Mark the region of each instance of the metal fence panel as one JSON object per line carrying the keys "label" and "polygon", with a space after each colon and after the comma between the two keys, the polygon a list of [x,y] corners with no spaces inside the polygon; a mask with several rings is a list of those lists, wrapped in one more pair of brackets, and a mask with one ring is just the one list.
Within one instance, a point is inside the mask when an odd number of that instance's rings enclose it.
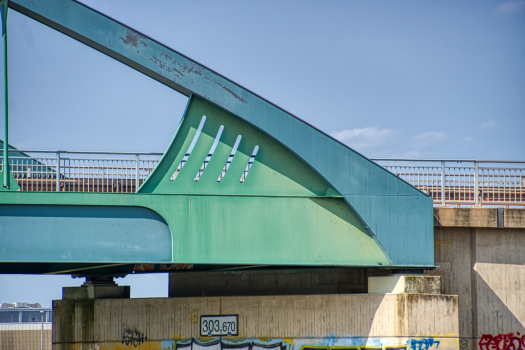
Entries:
{"label": "metal fence panel", "polygon": [[[515,161],[439,160],[382,159],[372,159],[386,169],[402,179],[410,183],[433,198],[435,205],[460,206],[486,206],[525,207],[525,162]],[[487,166],[492,163],[498,166]]]}
{"label": "metal fence panel", "polygon": [[[62,191],[130,193],[135,192],[151,173],[158,163],[162,153],[136,153],[31,151],[11,150],[18,155],[10,158],[11,169],[22,191]],[[525,161],[432,160],[396,159],[372,159],[387,170],[416,187],[433,198],[435,205],[461,206],[500,206],[525,207]],[[218,179],[219,182],[229,166],[228,161]],[[240,180],[242,182],[250,169],[249,163]],[[196,176],[197,181],[207,164],[206,160],[201,171]],[[0,156],[0,169],[3,169],[3,157]],[[27,153],[42,154],[46,156],[31,156]]]}
{"label": "metal fence panel", "polygon": [[[21,191],[55,191],[78,192],[99,192],[134,193],[146,179],[156,166],[160,158],[158,154],[148,154],[150,159],[142,159],[137,155],[132,158],[113,158],[122,154],[117,154],[107,153],[96,158],[78,157],[66,152],[61,152],[51,156],[41,157],[9,157],[11,169],[13,175],[21,187]],[[1,161],[0,167],[3,171],[3,157],[0,157]]]}

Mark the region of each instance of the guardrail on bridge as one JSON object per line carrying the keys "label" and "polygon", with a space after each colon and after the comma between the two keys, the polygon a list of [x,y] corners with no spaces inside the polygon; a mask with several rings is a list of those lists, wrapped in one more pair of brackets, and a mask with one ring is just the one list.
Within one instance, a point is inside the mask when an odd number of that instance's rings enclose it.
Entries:
{"label": "guardrail on bridge", "polygon": [[440,160],[374,158],[373,160],[397,176],[410,183],[433,198],[435,205],[448,206],[490,206],[521,207],[525,206],[525,161],[472,160],[438,159]]}
{"label": "guardrail on bridge", "polygon": [[[133,152],[90,152],[9,150],[18,155],[9,157],[13,174],[23,191],[64,191],[133,193],[144,182],[160,160],[162,153]],[[376,158],[372,160],[402,179],[410,183],[433,198],[435,206],[486,206],[525,207],[525,161],[467,160],[441,159],[437,160]],[[0,155],[0,169],[3,169],[3,157]],[[205,160],[201,173],[207,165]]]}
{"label": "guardrail on bridge", "polygon": [[[12,172],[22,191],[60,191],[83,192],[103,192],[132,193],[136,191],[157,165],[162,153],[156,153],[136,152],[132,153],[120,152],[81,152],[59,151],[9,150],[19,155],[9,157]],[[3,156],[0,158],[2,162],[0,169],[3,169]]]}

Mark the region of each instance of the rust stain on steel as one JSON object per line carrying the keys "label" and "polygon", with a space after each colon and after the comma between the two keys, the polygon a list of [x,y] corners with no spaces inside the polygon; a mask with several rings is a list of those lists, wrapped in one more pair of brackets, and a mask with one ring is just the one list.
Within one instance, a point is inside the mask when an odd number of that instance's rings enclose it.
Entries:
{"label": "rust stain on steel", "polygon": [[193,68],[189,68],[189,70],[186,66],[185,68],[188,73],[194,73],[200,76],[202,76],[202,73],[200,71]]}
{"label": "rust stain on steel", "polygon": [[[155,63],[158,67],[167,72],[173,72],[181,78],[185,75],[182,71],[189,73],[193,73],[202,76],[203,74],[198,68],[190,67],[183,65],[179,62],[175,60],[166,53],[163,52],[158,55],[160,56],[168,61],[171,61],[172,65],[168,66],[164,61],[158,58],[154,57],[150,57],[150,60]],[[125,39],[120,37],[125,44],[130,45],[136,47],[138,46],[138,38],[136,34],[128,31]],[[236,99],[243,103],[247,103],[247,100],[233,92],[231,89],[225,86],[218,82],[215,83],[229,93]],[[177,65],[181,67],[181,71],[172,66]],[[209,78],[205,76],[205,79],[210,80]]]}
{"label": "rust stain on steel", "polygon": [[216,82],[217,86],[218,85],[228,92],[235,98],[244,103],[248,103],[247,102],[243,97],[239,96],[232,91],[232,90],[225,86],[220,83]]}
{"label": "rust stain on steel", "polygon": [[151,57],[150,60],[155,63],[158,67],[167,72],[171,73],[173,72],[181,78],[185,75],[180,71],[175,68],[168,66],[161,60],[155,57]]}
{"label": "rust stain on steel", "polygon": [[167,59],[173,61],[173,60],[170,56],[165,53],[160,53],[160,56],[163,56]]}
{"label": "rust stain on steel", "polygon": [[121,37],[118,37],[122,40],[125,45],[129,45],[134,47],[137,48],[138,46],[138,36],[132,32],[131,31],[127,31],[126,33],[126,37],[125,38]]}
{"label": "rust stain on steel", "polygon": [[[183,72],[190,73],[194,73],[200,76],[202,76],[202,72],[197,68],[189,67],[185,65],[183,66],[180,62],[173,59],[172,57],[165,53],[160,53],[160,56],[162,56],[167,60],[168,60],[181,67]],[[185,75],[184,74],[179,71],[180,74],[183,75]]]}
{"label": "rust stain on steel", "polygon": [[136,33],[132,31],[128,30],[126,33],[126,37],[124,39],[123,37],[119,37],[125,45],[128,45],[137,48],[139,44],[145,47],[147,47],[147,43],[143,40],[139,40],[141,36]]}

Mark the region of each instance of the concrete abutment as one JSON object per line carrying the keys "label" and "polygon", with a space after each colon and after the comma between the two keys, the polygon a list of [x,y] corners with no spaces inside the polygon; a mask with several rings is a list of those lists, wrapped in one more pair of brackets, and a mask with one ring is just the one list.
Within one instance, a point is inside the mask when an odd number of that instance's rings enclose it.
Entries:
{"label": "concrete abutment", "polygon": [[[108,299],[81,301],[75,300],[54,301],[54,325],[53,329],[54,349],[78,349],[79,345],[100,349],[120,349],[131,348],[158,349],[175,348],[176,344],[221,342],[221,348],[235,347],[234,344],[245,344],[265,346],[278,343],[284,348],[299,350],[304,347],[316,347],[331,348],[361,346],[404,346],[412,341],[439,344],[442,349],[458,349],[458,300],[456,296],[401,293],[397,294],[364,294],[264,296],[130,299]],[[200,333],[200,315],[238,315],[238,337],[203,337]]]}

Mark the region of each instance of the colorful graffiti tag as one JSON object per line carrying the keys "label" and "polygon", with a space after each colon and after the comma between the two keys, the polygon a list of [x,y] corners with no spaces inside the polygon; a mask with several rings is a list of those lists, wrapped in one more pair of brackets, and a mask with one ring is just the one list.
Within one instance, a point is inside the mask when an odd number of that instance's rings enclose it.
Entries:
{"label": "colorful graffiti tag", "polygon": [[[125,329],[122,334],[122,340],[118,342],[110,342],[83,344],[77,344],[73,349],[82,350],[130,350],[134,349],[147,350],[433,350],[438,348],[440,342],[432,338],[407,339],[405,344],[385,344],[378,338],[346,338],[339,341],[332,339],[303,339],[281,338],[257,339],[235,338],[206,338],[154,340],[149,340],[143,332],[133,329]],[[525,350],[509,347],[503,350]],[[481,350],[500,350],[495,348],[484,348]]]}
{"label": "colorful graffiti tag", "polygon": [[411,349],[412,350],[430,350],[435,344],[436,346],[436,350],[439,346],[440,342],[435,340],[433,339],[435,338],[425,338],[427,339],[415,340],[417,339],[412,339],[408,341],[407,340],[407,345],[409,345]]}
{"label": "colorful graffiti tag", "polygon": [[521,335],[517,332],[515,336],[514,333],[506,333],[504,334],[493,335],[489,334],[483,334],[478,344],[480,349],[481,350],[525,350],[525,335]]}

